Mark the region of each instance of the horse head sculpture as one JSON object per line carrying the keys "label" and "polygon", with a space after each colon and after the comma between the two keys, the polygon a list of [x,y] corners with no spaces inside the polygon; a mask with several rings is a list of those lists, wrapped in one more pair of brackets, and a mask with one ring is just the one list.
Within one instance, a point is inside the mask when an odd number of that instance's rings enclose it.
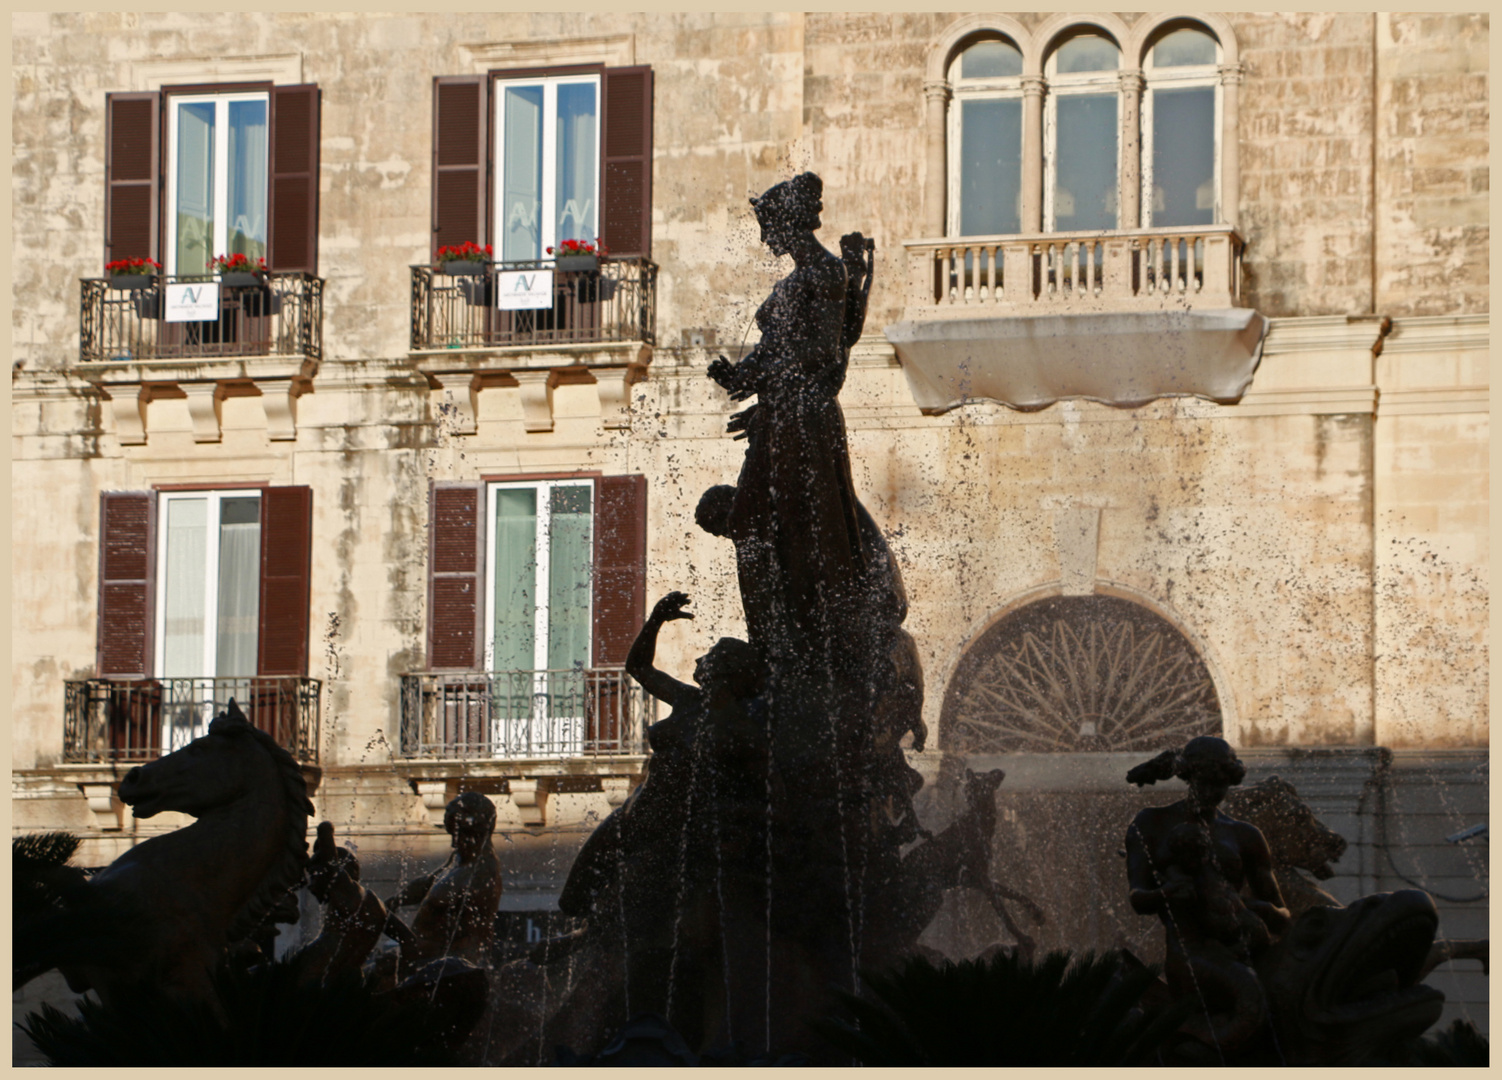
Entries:
{"label": "horse head sculpture", "polygon": [[208,999],[212,993],[210,976],[229,944],[248,933],[300,877],[307,859],[306,825],[313,810],[298,762],[268,735],[251,725],[233,699],[204,734],[184,748],[130,771],[120,786],[120,796],[140,819],[171,810],[195,816],[194,824],[140,842],[91,879],[84,894],[18,934],[14,970],[36,974],[53,966],[61,969],[75,992],[94,987],[106,1001],[145,981],[169,988],[179,997]]}

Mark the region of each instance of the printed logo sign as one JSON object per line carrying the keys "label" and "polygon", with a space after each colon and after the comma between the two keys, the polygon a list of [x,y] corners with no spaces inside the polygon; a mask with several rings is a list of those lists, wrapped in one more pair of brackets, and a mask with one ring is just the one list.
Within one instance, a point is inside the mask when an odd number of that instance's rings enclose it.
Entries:
{"label": "printed logo sign", "polygon": [[194,283],[167,284],[165,288],[166,304],[166,322],[203,321],[213,321],[219,319],[219,284],[215,282],[199,282]]}
{"label": "printed logo sign", "polygon": [[502,271],[496,274],[496,299],[498,308],[505,310],[544,309],[553,307],[553,270],[527,270],[523,271]]}

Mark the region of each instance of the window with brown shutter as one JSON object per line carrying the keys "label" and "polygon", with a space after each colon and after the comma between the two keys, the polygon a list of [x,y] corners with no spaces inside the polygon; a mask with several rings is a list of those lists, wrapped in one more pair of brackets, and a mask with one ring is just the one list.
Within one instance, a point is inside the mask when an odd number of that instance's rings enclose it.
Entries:
{"label": "window with brown shutter", "polygon": [[488,200],[487,78],[483,76],[438,77],[434,81],[433,120],[432,247],[435,254],[439,248],[471,242],[484,244],[489,231],[486,209]]}
{"label": "window with brown shutter", "polygon": [[159,259],[160,156],[159,143],[161,128],[159,93],[114,93],[106,95],[106,150],[105,263],[128,258]]}
{"label": "window with brown shutter", "polygon": [[257,674],[264,676],[307,676],[309,644],[312,503],[312,488],[305,486],[264,488],[261,499],[261,572],[257,662]]}
{"label": "window with brown shutter", "polygon": [[[649,67],[605,68],[594,64],[559,68],[491,71],[488,76],[437,77],[434,82],[432,230],[433,250],[470,241],[493,245],[496,258],[546,258],[553,231],[561,237],[577,231],[578,221],[594,222],[585,239],[602,239],[612,256],[651,255],[652,72]],[[528,254],[504,254],[508,244],[504,235],[514,222],[516,207],[497,209],[495,189],[502,171],[495,159],[504,152],[496,121],[505,84],[540,83],[592,75],[599,81],[599,175],[597,192],[571,200],[579,205],[555,207],[554,216],[571,224],[537,222],[526,226],[535,232]],[[536,208],[524,205],[522,217],[536,213]]]}
{"label": "window with brown shutter", "polygon": [[[169,146],[173,100],[211,100],[217,95],[262,93],[268,97],[265,119],[266,145],[263,239],[244,246],[247,254],[258,255],[262,243],[271,270],[317,273],[317,227],[320,94],[316,85],[274,86],[269,83],[233,83],[166,87],[160,92],[107,94],[105,263],[129,257],[151,258],[180,274],[202,274],[203,254],[195,247],[190,266],[176,266],[177,253],[169,250],[170,222],[177,222],[179,208],[168,207],[168,176],[175,176],[177,147]],[[207,240],[202,246],[210,256],[236,250],[233,239],[221,245]],[[200,207],[203,220],[228,217]],[[251,199],[252,216],[260,216]]]}
{"label": "window with brown shutter", "polygon": [[646,524],[646,477],[638,475],[599,477],[596,482],[593,648],[595,666],[621,665],[645,618]]}
{"label": "window with brown shutter", "polygon": [[154,496],[148,492],[108,492],[101,495],[100,559],[96,673],[99,677],[147,678],[152,674],[153,658],[151,638],[154,570]]}
{"label": "window with brown shutter", "polygon": [[604,73],[603,107],[602,200],[603,210],[602,237],[611,254],[651,256],[652,96],[652,71],[648,66],[606,69]]}
{"label": "window with brown shutter", "polygon": [[317,85],[275,86],[271,92],[270,129],[270,170],[268,208],[270,227],[267,262],[275,271],[317,273],[317,215],[318,195],[320,94]]}
{"label": "window with brown shutter", "polygon": [[427,647],[428,667],[434,670],[476,670],[481,664],[481,626],[483,607],[480,597],[484,563],[482,514],[484,488],[480,483],[434,482],[430,490],[429,513],[429,610]]}

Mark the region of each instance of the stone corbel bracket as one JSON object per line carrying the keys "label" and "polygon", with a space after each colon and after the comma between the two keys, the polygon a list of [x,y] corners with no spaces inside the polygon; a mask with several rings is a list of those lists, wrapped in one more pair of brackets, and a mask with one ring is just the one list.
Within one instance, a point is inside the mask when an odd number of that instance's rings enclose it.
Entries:
{"label": "stone corbel bracket", "polygon": [[117,437],[122,445],[143,445],[147,442],[146,425],[147,407],[151,399],[151,387],[145,384],[110,387],[108,393]]}
{"label": "stone corbel bracket", "polygon": [[90,809],[94,814],[98,828],[107,831],[123,831],[126,810],[125,805],[119,798],[116,785],[109,783],[85,783],[78,786],[87,799]]}
{"label": "stone corbel bracket", "polygon": [[528,432],[550,432],[554,429],[553,406],[553,392],[559,381],[559,372],[551,370],[519,370],[511,373],[518,383],[523,414],[524,429]]}
{"label": "stone corbel bracket", "polygon": [[193,442],[198,443],[216,443],[222,440],[222,403],[225,392],[221,383],[184,383],[179,385],[186,397],[188,409],[192,423]]}
{"label": "stone corbel bracket", "polygon": [[534,778],[510,778],[507,782],[510,799],[517,809],[523,825],[530,826],[541,826],[547,824],[547,811],[550,792],[547,782]]}
{"label": "stone corbel bracket", "polygon": [[439,384],[441,397],[440,410],[447,411],[447,407],[452,405],[456,421],[452,429],[454,434],[471,435],[477,432],[478,392],[478,377],[476,373],[466,371],[457,373],[440,373],[433,376]]}
{"label": "stone corbel bracket", "polygon": [[268,437],[272,441],[292,441],[296,439],[296,401],[303,390],[299,380],[290,378],[255,379],[255,386],[260,392],[266,421]]}
{"label": "stone corbel bracket", "polygon": [[447,780],[412,780],[414,788],[421,799],[431,824],[440,829],[444,828],[444,815],[450,798]]}
{"label": "stone corbel bracket", "polygon": [[591,374],[596,381],[602,424],[606,430],[629,430],[631,426],[630,406],[631,402],[630,387],[644,377],[645,365],[628,365],[620,368],[590,368]]}

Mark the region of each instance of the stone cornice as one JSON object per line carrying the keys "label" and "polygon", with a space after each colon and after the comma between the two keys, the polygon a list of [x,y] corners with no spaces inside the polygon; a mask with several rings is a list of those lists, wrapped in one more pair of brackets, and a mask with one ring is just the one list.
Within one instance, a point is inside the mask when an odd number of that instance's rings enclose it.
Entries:
{"label": "stone cornice", "polygon": [[1384,341],[1383,354],[1482,350],[1489,349],[1489,313],[1471,315],[1402,317],[1394,319],[1392,330]]}
{"label": "stone cornice", "polygon": [[1381,318],[1377,316],[1316,316],[1270,319],[1269,331],[1263,347],[1264,357],[1292,353],[1360,349],[1370,352],[1381,338]]}

